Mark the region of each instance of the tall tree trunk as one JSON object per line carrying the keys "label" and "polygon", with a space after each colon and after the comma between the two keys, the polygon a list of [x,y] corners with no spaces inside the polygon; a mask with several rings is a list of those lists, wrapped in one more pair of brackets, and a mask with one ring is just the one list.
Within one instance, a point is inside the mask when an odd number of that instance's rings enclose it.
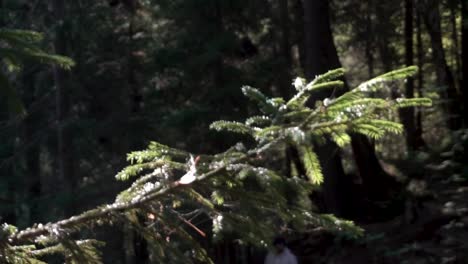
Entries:
{"label": "tall tree trunk", "polygon": [[389,45],[391,41],[389,37],[391,29],[391,25],[389,23],[392,14],[386,10],[387,6],[392,3],[383,2],[375,5],[375,9],[376,15],[379,19],[376,24],[376,30],[380,36],[377,39],[376,43],[382,66],[384,72],[389,72],[394,68],[395,50]]}
{"label": "tall tree trunk", "polygon": [[[2,217],[1,215],[0,221],[12,224],[16,224],[17,220],[17,216],[14,209],[16,205],[16,199],[15,195],[18,184],[15,181],[14,177],[4,178],[2,183],[6,185],[6,191],[0,194],[0,206],[8,208],[4,210]],[[0,166],[1,172],[5,175],[13,175],[13,168],[10,164],[4,165],[4,163],[0,163],[4,166]],[[5,109],[0,110],[0,120],[9,120],[11,113]],[[10,150],[10,147],[13,151],[13,143],[14,139],[10,139],[12,140],[2,142],[3,148]],[[5,17],[0,15],[0,27],[5,27]],[[0,10],[4,10],[4,0],[0,0]]]}
{"label": "tall tree trunk", "polygon": [[[329,10],[328,1],[324,0],[304,0],[305,48],[306,52],[305,67],[305,71],[308,78],[312,78],[317,74],[323,73],[330,69],[341,67],[335,45],[334,45],[329,17]],[[325,202],[327,206],[331,207],[331,210],[343,214],[350,213],[345,210],[349,209],[350,193],[352,186],[351,179],[344,174],[339,155],[338,147],[331,143],[329,143],[318,150],[325,175],[324,190],[325,188]],[[373,146],[366,137],[359,135],[352,135],[352,146],[356,164],[367,195],[373,199],[377,199],[386,197],[390,186],[393,181],[383,169],[377,157]],[[327,95],[317,95],[318,99]]]}
{"label": "tall tree trunk", "polygon": [[125,257],[124,263],[127,264],[131,264],[136,263],[135,236],[135,231],[131,228],[130,224],[124,224],[124,226],[122,232],[123,236],[122,237],[122,244],[124,251],[124,259]]}
{"label": "tall tree trunk", "polygon": [[[27,149],[25,158],[26,162],[25,185],[26,191],[25,195],[28,206],[28,211],[29,219],[25,219],[29,226],[35,222],[39,222],[41,214],[38,208],[39,202],[37,201],[41,195],[41,184],[39,156],[39,147],[37,143],[32,143],[37,126],[37,119],[39,118],[37,113],[29,113],[24,122],[24,143],[27,144],[31,143],[32,145]],[[30,105],[35,100],[35,77],[31,74],[25,74],[23,84],[26,91],[26,97],[24,101],[26,105]]]}
{"label": "tall tree trunk", "polygon": [[[73,214],[74,210],[73,202],[74,196],[74,185],[75,183],[73,165],[73,152],[72,141],[67,128],[67,120],[69,117],[70,104],[66,81],[67,77],[67,73],[62,69],[55,65],[54,70],[54,77],[56,92],[56,109],[57,131],[57,163],[58,167],[56,192],[67,194],[67,198],[72,202],[64,204],[67,208],[58,214],[64,214],[66,215]],[[53,3],[54,15],[58,24],[56,28],[54,44],[55,53],[63,55],[67,54],[65,30],[63,26],[64,20],[66,17],[65,0],[54,0]]]}
{"label": "tall tree trunk", "polygon": [[[38,125],[42,115],[42,111],[38,109],[34,110],[31,109],[28,114],[24,119],[22,124],[23,140],[23,145],[28,145],[25,151],[24,157],[25,161],[25,170],[22,176],[24,189],[22,190],[25,202],[25,214],[21,216],[22,222],[26,223],[29,226],[42,220],[41,210],[39,209],[42,190],[40,156],[40,142],[37,142],[36,136]],[[23,93],[22,99],[25,105],[32,106],[37,98],[38,76],[37,67],[33,65],[26,65],[22,71],[22,82],[21,82]],[[31,15],[27,15],[23,22],[30,27],[34,22]]]}
{"label": "tall tree trunk", "polygon": [[129,27],[128,32],[129,44],[127,52],[127,79],[130,90],[131,100],[130,105],[132,114],[137,114],[140,110],[142,104],[143,98],[142,93],[141,95],[141,90],[137,82],[136,71],[135,69],[136,63],[134,43],[134,39],[133,38],[135,33],[135,13],[132,11],[129,18]]}
{"label": "tall tree trunk", "polygon": [[292,19],[293,28],[298,29],[293,31],[294,35],[292,42],[296,44],[298,52],[299,58],[295,62],[300,68],[305,69],[306,61],[305,63],[306,58],[305,51],[305,43],[306,43],[303,30],[305,21],[304,14],[304,9],[303,0],[293,0],[292,4],[293,14],[293,21]]}
{"label": "tall tree trunk", "polygon": [[[321,0],[316,1],[312,0],[303,0],[304,10],[304,53],[305,57],[304,62],[304,68],[307,79],[312,79],[317,75],[325,72],[331,67],[330,63],[324,62],[320,55],[327,56],[322,52],[321,48],[328,44],[328,38],[332,37],[321,35],[320,29],[326,26],[324,21],[328,19],[328,13],[323,13],[324,9],[328,10],[328,3]],[[317,151],[325,178],[324,183],[324,198],[325,210],[338,215],[344,215],[345,201],[349,198],[345,196],[346,190],[340,189],[344,185],[339,183],[346,180],[339,153],[338,147],[329,140],[325,145],[318,146]],[[320,100],[327,95],[317,95],[316,99]]]}
{"label": "tall tree trunk", "polygon": [[[308,80],[312,79],[317,75],[325,72],[331,68],[336,68],[336,60],[331,60],[330,56],[337,56],[335,52],[329,50],[335,49],[331,33],[328,14],[328,2],[325,0],[303,0],[304,10],[304,25],[305,47],[305,73]],[[350,197],[348,195],[351,184],[350,178],[345,175],[341,161],[338,147],[330,141],[323,145],[315,147],[318,154],[324,175],[324,196],[325,210],[336,215],[341,216],[346,215],[346,208],[350,208],[347,203]],[[320,100],[327,96],[326,94],[318,94],[315,99]]]}
{"label": "tall tree trunk", "polygon": [[280,66],[280,70],[281,74],[279,83],[281,87],[280,88],[283,97],[288,98],[291,94],[291,74],[290,74],[292,62],[291,61],[291,56],[290,33],[290,28],[289,7],[288,0],[279,0],[279,12],[281,29],[281,33],[280,46],[282,62]]}
{"label": "tall tree trunk", "polygon": [[[126,71],[127,87],[128,91],[125,91],[124,94],[129,96],[128,111],[124,111],[124,117],[129,124],[131,121],[132,115],[136,115],[140,112],[143,98],[140,88],[137,81],[136,70],[135,46],[134,34],[136,34],[135,25],[135,12],[136,10],[135,1],[129,1],[127,8],[129,12],[128,18],[129,22],[127,34],[128,39],[127,54],[127,73]],[[124,240],[122,241],[125,249],[125,264],[136,263],[151,263],[150,245],[134,230],[129,225],[123,230]],[[134,138],[128,137],[127,140],[120,141],[121,149],[125,152],[138,147]]]}
{"label": "tall tree trunk", "polygon": [[[423,91],[424,81],[424,68],[423,70],[424,62],[424,54],[422,36],[422,32],[421,17],[418,12],[416,15],[416,24],[417,34],[416,38],[417,40],[417,64],[419,71],[417,76],[417,80],[418,86],[417,84],[418,97],[424,97]],[[422,148],[426,146],[426,144],[422,136],[423,132],[422,117],[422,107],[417,107],[416,110],[416,126],[415,130],[418,148]]]}
{"label": "tall tree trunk", "polygon": [[439,0],[418,0],[418,8],[421,13],[424,22],[430,36],[432,49],[432,59],[436,69],[437,86],[446,88],[442,98],[446,100],[447,125],[449,129],[455,130],[461,128],[461,113],[460,104],[458,100],[458,94],[456,90],[454,77],[448,66],[442,42],[441,21],[439,9]]}
{"label": "tall tree trunk", "polygon": [[458,0],[451,0],[450,2],[449,0],[450,12],[450,21],[452,32],[451,32],[453,44],[453,48],[452,52],[454,57],[455,62],[454,69],[454,76],[455,80],[459,80],[461,77],[459,76],[461,72],[460,50],[459,43],[458,30],[456,18],[457,16],[457,12],[459,9]]}
{"label": "tall tree trunk", "polygon": [[464,128],[468,127],[468,108],[467,104],[468,100],[468,4],[466,0],[461,0],[462,10],[462,68],[461,81],[460,90],[462,91],[463,97],[464,115],[463,113],[464,121]]}
{"label": "tall tree trunk", "polygon": [[[387,11],[384,2],[376,7],[377,16],[381,18],[378,26],[381,33],[381,35],[377,43],[384,71],[388,72],[392,70],[395,64],[396,51],[389,45],[390,41],[387,36],[391,26],[386,22],[390,20],[391,13],[390,15]],[[413,108],[407,108],[399,110],[399,116],[404,126],[405,132],[406,146],[409,151],[413,151],[419,148],[422,141],[420,134],[416,133],[416,129],[415,112]],[[405,56],[405,64],[409,66],[414,64],[413,39],[413,22],[414,0],[405,0],[405,18],[404,22]],[[396,87],[391,87],[391,94],[393,98],[401,97],[412,98],[414,97],[414,82],[413,78],[408,78],[404,93],[399,93]]]}
{"label": "tall tree trunk", "polygon": [[[404,33],[405,45],[405,62],[406,66],[410,66],[414,64],[413,57],[413,0],[405,0],[405,23],[404,27],[405,31]],[[407,146],[409,151],[413,151],[418,148],[417,144],[418,140],[416,138],[415,127],[414,108],[410,107],[411,108],[405,108],[400,111],[401,120],[404,126]],[[405,93],[406,98],[414,98],[414,81],[411,77],[407,79]]]}
{"label": "tall tree trunk", "polygon": [[373,46],[373,35],[374,37],[373,30],[372,16],[373,4],[374,6],[373,0],[368,0],[367,3],[368,11],[367,9],[366,20],[366,36],[365,53],[367,62],[368,70],[368,77],[369,79],[373,77],[374,75],[374,57],[372,52]]}
{"label": "tall tree trunk", "polygon": [[[373,144],[364,135],[354,134],[352,137],[352,147],[356,165],[364,188],[365,194],[371,200],[384,200],[389,198],[389,193],[394,186],[395,181],[384,171],[377,157]],[[392,68],[392,63],[391,59],[393,55],[386,46],[388,41],[380,37],[376,42],[378,51],[384,64],[385,71],[390,71]],[[377,28],[376,32],[382,32],[382,24],[378,23],[375,25]],[[379,14],[381,10],[377,9],[376,13],[380,21],[383,21],[382,14]],[[378,4],[372,5],[368,8],[376,7],[377,8],[381,7],[380,1]],[[373,4],[372,1],[368,4]],[[338,61],[338,56],[335,60]]]}
{"label": "tall tree trunk", "polygon": [[[280,91],[283,98],[289,98],[293,92],[291,83],[292,79],[291,72],[292,66],[291,43],[291,36],[290,27],[291,21],[289,15],[289,0],[280,0],[278,7],[279,18],[281,30],[281,34],[279,39],[282,62],[279,66],[278,71],[281,75],[279,81]],[[291,177],[291,170],[292,162],[299,162],[298,157],[294,157],[292,153],[296,150],[292,146],[286,150],[285,157],[286,157],[285,166],[284,166],[287,177]]]}
{"label": "tall tree trunk", "polygon": [[[224,70],[223,55],[221,50],[218,50],[218,53],[215,64],[216,64],[216,68],[214,72],[214,80],[216,87],[223,87],[224,85]],[[222,1],[216,0],[215,1],[215,13],[216,25],[217,31],[221,36],[224,31],[223,14],[222,5]]]}

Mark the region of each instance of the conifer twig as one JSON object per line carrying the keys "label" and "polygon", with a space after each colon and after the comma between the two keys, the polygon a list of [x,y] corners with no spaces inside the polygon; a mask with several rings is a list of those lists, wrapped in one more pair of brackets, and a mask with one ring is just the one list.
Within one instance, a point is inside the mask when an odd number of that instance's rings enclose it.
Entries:
{"label": "conifer twig", "polygon": [[[71,229],[77,225],[88,224],[95,220],[103,218],[112,214],[139,207],[143,204],[150,202],[173,191],[186,187],[187,186],[176,181],[175,181],[146,196],[130,202],[117,202],[89,210],[79,215],[73,216],[69,218],[52,223],[48,223],[44,225],[39,225],[38,227],[30,228],[17,232],[8,238],[11,243],[19,243],[23,241],[27,241],[32,240],[42,235],[46,236],[51,235],[54,231],[67,230]],[[253,149],[244,155],[237,158],[230,163],[239,163],[266,150],[270,147],[284,139],[281,137],[273,141],[258,148]],[[199,176],[198,176],[194,182],[192,183],[204,181],[216,175],[227,168],[231,164],[224,164],[216,168]]]}

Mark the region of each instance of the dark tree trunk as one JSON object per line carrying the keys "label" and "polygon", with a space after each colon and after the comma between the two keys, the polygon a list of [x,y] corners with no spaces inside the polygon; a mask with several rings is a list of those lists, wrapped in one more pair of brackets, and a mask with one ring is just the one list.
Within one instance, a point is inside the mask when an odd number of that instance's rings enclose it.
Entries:
{"label": "dark tree trunk", "polygon": [[[325,0],[304,0],[304,26],[305,48],[305,72],[307,79],[311,80],[317,75],[321,74],[332,68],[337,68],[337,56],[332,37],[331,32],[328,14],[328,2]],[[348,194],[351,187],[351,179],[345,175],[341,161],[339,149],[334,143],[328,141],[323,145],[315,147],[317,151],[324,175],[324,193],[323,197],[325,205],[325,210],[338,216],[342,216],[347,214],[346,210],[349,206],[348,202],[350,198]],[[327,96],[327,94],[319,94],[313,99],[320,100]]]}
{"label": "dark tree trunk", "polygon": [[[389,45],[391,41],[389,37],[390,37],[392,29],[389,23],[392,13],[387,11],[387,5],[392,4],[387,2],[380,3],[375,5],[375,11],[378,18],[376,25],[376,32],[378,32],[379,36],[377,39],[376,43],[381,62],[382,62],[383,71],[386,72],[393,70],[394,66],[394,60],[396,56],[396,52],[393,47]],[[394,95],[396,95],[396,91],[392,91]]]}
{"label": "dark tree trunk", "polygon": [[447,125],[450,129],[455,130],[461,128],[461,114],[460,103],[458,100],[458,94],[456,90],[454,77],[447,63],[445,53],[442,42],[441,21],[439,9],[439,5],[440,1],[436,0],[419,0],[418,5],[419,12],[421,12],[422,17],[430,36],[432,49],[432,59],[436,69],[437,85],[445,88],[445,92],[441,97],[446,100]]}
{"label": "dark tree trunk", "polygon": [[365,53],[367,62],[368,70],[368,77],[369,79],[373,77],[374,75],[374,66],[373,45],[373,25],[372,20],[373,0],[368,0],[367,5],[368,11],[366,15],[366,23],[367,21],[366,28],[366,34]]}
{"label": "dark tree trunk", "polygon": [[[305,42],[306,57],[305,62],[305,71],[308,78],[312,78],[316,75],[325,72],[330,69],[341,67],[335,46],[333,41],[331,27],[329,19],[329,10],[328,1],[324,0],[314,1],[310,1],[304,0]],[[342,167],[338,147],[332,143],[328,143],[319,150],[319,154],[325,175],[324,189],[325,193],[325,204],[333,210],[343,214],[347,214],[350,207],[350,192],[352,188],[352,183],[351,178],[345,176]],[[387,197],[388,190],[394,181],[382,168],[380,163],[377,157],[373,146],[366,137],[359,135],[352,135],[352,147],[358,171],[366,191],[366,195],[374,199]],[[330,95],[322,94],[316,97],[321,98]],[[340,91],[336,94],[339,94],[344,91]]]}
{"label": "dark tree trunk", "polygon": [[294,14],[292,22],[293,22],[293,26],[296,30],[294,32],[294,37],[292,41],[297,45],[298,52],[299,56],[297,64],[303,69],[305,69],[306,61],[305,63],[306,58],[305,51],[305,43],[306,43],[304,35],[304,29],[303,31],[305,20],[304,15],[304,11],[303,0],[294,0],[292,4],[293,4],[293,14]]}
{"label": "dark tree trunk", "polygon": [[280,74],[281,73],[279,84],[280,86],[281,95],[285,98],[289,98],[291,94],[291,76],[290,72],[292,63],[291,62],[291,55],[290,32],[290,28],[289,7],[288,0],[279,0],[279,11],[281,30],[280,46],[281,54]]}
{"label": "dark tree trunk", "polygon": [[[223,55],[221,50],[219,50],[217,54],[217,57],[215,61],[214,80],[214,85],[217,87],[223,87],[224,85],[224,68]],[[222,5],[222,1],[215,1],[215,14],[216,27],[219,34],[222,35],[224,31],[223,14]]]}
{"label": "dark tree trunk", "polygon": [[[2,208],[6,208],[3,213],[0,217],[0,221],[12,224],[17,224],[17,216],[15,211],[16,203],[17,184],[14,177],[3,178],[6,189],[3,193],[0,193],[0,204]],[[1,172],[4,175],[13,175],[13,167],[12,165],[1,162],[0,165]],[[11,112],[6,109],[2,107],[0,111],[0,120],[6,120],[10,119]],[[14,151],[13,143],[13,139],[9,140],[2,141],[3,148],[9,150]],[[0,27],[4,27],[6,16],[0,16]],[[4,6],[4,1],[0,0],[0,10],[3,10]]]}
{"label": "dark tree trunk", "polygon": [[137,82],[136,71],[135,69],[136,65],[136,60],[134,52],[134,41],[133,37],[135,33],[135,25],[134,21],[135,19],[135,15],[132,11],[129,18],[128,38],[129,44],[127,52],[127,79],[128,85],[130,89],[131,100],[130,105],[132,115],[133,114],[139,114],[143,99],[143,97],[141,93],[141,89]]}
{"label": "dark tree trunk", "polygon": [[[72,139],[70,135],[70,131],[67,127],[70,116],[70,101],[69,97],[71,92],[67,89],[67,72],[56,66],[54,68],[54,78],[56,90],[56,109],[57,131],[57,160],[58,168],[57,179],[58,186],[56,191],[67,194],[67,198],[71,200],[65,204],[64,214],[67,215],[73,214],[75,210],[74,201],[74,188],[75,182],[73,164],[73,152]],[[67,54],[65,30],[63,26],[63,22],[66,17],[65,0],[54,0],[53,5],[55,18],[58,22],[54,43],[55,53],[63,55]]]}
{"label": "dark tree trunk", "polygon": [[[394,59],[397,53],[389,44],[391,41],[388,37],[390,28],[387,22],[390,18],[391,14],[387,12],[384,4],[376,5],[376,10],[377,16],[381,18],[378,26],[381,33],[379,40],[377,42],[378,48],[384,71],[388,72],[392,70],[395,64],[395,60]],[[406,108],[399,111],[399,116],[404,126],[405,132],[406,145],[409,151],[413,151],[421,147],[422,141],[421,134],[416,132],[415,110],[412,108]],[[404,34],[405,44],[405,64],[409,66],[414,64],[413,39],[413,22],[414,0],[405,0],[405,30]],[[393,98],[401,97],[412,98],[414,97],[414,82],[413,78],[409,78],[407,81],[404,93],[398,92],[397,87],[391,87],[391,94]]]}
{"label": "dark tree trunk", "polygon": [[[26,190],[25,191],[26,201],[28,205],[28,211],[29,219],[25,219],[25,222],[28,222],[28,225],[39,222],[41,214],[40,213],[38,200],[41,195],[41,184],[39,156],[39,145],[33,142],[37,126],[37,119],[39,118],[37,113],[29,113],[24,122],[24,144],[33,144],[26,150],[26,165],[25,182],[24,182]],[[35,100],[35,81],[34,76],[25,74],[23,85],[25,86],[26,92],[25,104],[30,105]]]}
{"label": "dark tree trunk", "polygon": [[[422,36],[422,32],[421,17],[418,12],[416,15],[416,24],[417,34],[416,38],[417,40],[417,64],[419,71],[417,76],[417,80],[418,86],[417,84],[418,97],[424,97],[423,91],[424,81],[424,68],[423,70],[424,62],[424,54]],[[416,108],[416,126],[415,130],[418,148],[423,148],[427,146],[422,136],[423,132],[422,117],[422,108],[418,107],[420,108]]]}
{"label": "dark tree trunk", "polygon": [[[306,72],[309,78],[333,68],[337,68],[341,67],[333,40],[329,18],[329,7],[327,1],[313,1],[316,3],[311,3],[311,1],[305,1],[305,8],[306,16],[313,16],[306,20],[306,49],[308,53],[306,61]],[[340,210],[345,214],[349,213],[344,208],[350,208],[350,192],[352,188],[351,179],[344,174],[339,155],[338,147],[330,143],[319,150],[324,154],[321,160],[326,177],[324,185],[325,191],[325,203],[329,206],[334,206]],[[374,197],[374,194],[380,194],[388,186],[382,183],[384,179],[388,179],[388,175],[384,172],[375,154],[374,148],[366,137],[359,135],[352,135],[352,144],[354,155],[358,170],[368,195]],[[327,95],[318,95],[322,98]],[[316,13],[311,12],[314,8]],[[310,28],[314,26],[317,28]]]}
{"label": "dark tree trunk", "polygon": [[462,54],[461,59],[462,57],[462,68],[461,81],[460,90],[462,91],[463,97],[464,115],[463,113],[464,120],[464,124],[465,128],[468,127],[468,69],[468,4],[466,0],[461,0],[462,8]]}
{"label": "dark tree trunk", "polygon": [[[404,33],[405,45],[405,62],[406,66],[410,66],[414,64],[413,57],[413,0],[405,0],[405,23],[404,27],[405,31]],[[411,108],[405,108],[400,111],[401,120],[404,126],[407,146],[409,151],[413,151],[418,148],[417,141],[418,143],[417,136],[415,132],[415,113],[414,108],[410,107]],[[414,98],[414,82],[413,78],[408,78],[406,83],[405,96],[407,98]]]}
{"label": "dark tree trunk", "polygon": [[452,52],[455,59],[455,65],[453,66],[454,70],[454,76],[455,80],[459,80],[461,77],[459,76],[461,71],[460,50],[459,43],[458,30],[456,18],[457,16],[457,12],[459,8],[458,0],[451,0],[450,2],[449,0],[450,16],[450,21],[452,32],[451,32],[453,44],[453,48]]}
{"label": "dark tree trunk", "polygon": [[[134,36],[137,31],[135,30],[136,8],[135,1],[130,1],[127,5],[129,12],[128,18],[129,22],[127,34],[128,39],[127,54],[127,69],[126,73],[127,87],[128,90],[123,93],[129,96],[131,100],[127,101],[128,105],[127,111],[124,111],[124,117],[129,124],[133,116],[137,116],[141,111],[143,100],[142,92],[137,79],[137,61],[134,53],[135,51],[135,43]],[[150,245],[148,245],[144,238],[139,235],[139,233],[130,227],[123,230],[124,241],[122,241],[125,248],[125,264],[136,263],[151,263]],[[129,139],[119,142],[123,151],[127,152],[138,147],[137,141],[133,137],[128,137]],[[125,136],[127,132],[123,132]]]}
{"label": "dark tree trunk", "polygon": [[124,224],[124,227],[122,231],[122,244],[124,252],[124,264],[131,264],[136,263],[136,259],[135,240],[135,231],[132,229],[130,224]]}
{"label": "dark tree trunk", "polygon": [[[355,162],[359,173],[366,196],[371,200],[384,200],[389,198],[390,193],[395,186],[395,180],[384,171],[376,154],[373,143],[366,137],[355,133],[352,137],[352,146]],[[383,62],[385,59],[384,66],[385,70],[389,72],[392,68],[392,64],[391,59],[393,55],[390,50],[386,47],[386,40],[380,37],[376,40],[377,48]],[[375,4],[370,0],[369,3],[369,17],[374,7],[380,7],[382,3]],[[370,27],[376,26],[376,32],[382,32],[383,28],[381,22],[374,25],[367,25]],[[379,21],[384,21],[381,14],[379,14],[381,10],[377,9],[376,11]],[[339,65],[338,57],[336,57],[335,62]]]}
{"label": "dark tree trunk", "polygon": [[[393,13],[387,10],[392,3],[387,2],[383,2],[375,6],[376,14],[379,19],[376,26],[379,33],[379,36],[376,43],[382,66],[384,72],[389,72],[394,69],[397,56],[397,53],[394,47],[390,45],[391,41],[392,32],[393,30],[389,22]],[[404,96],[402,95],[404,94],[400,92],[397,86],[393,83],[389,83],[390,92],[393,99]],[[403,120],[401,111],[399,111],[399,117]]]}

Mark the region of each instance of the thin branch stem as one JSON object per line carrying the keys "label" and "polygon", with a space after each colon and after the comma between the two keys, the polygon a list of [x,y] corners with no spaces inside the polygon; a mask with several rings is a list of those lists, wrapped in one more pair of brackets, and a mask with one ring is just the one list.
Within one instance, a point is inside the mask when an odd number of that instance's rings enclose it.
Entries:
{"label": "thin branch stem", "polygon": [[[190,185],[181,184],[178,180],[161,187],[156,191],[140,198],[129,202],[115,202],[111,204],[101,206],[78,215],[52,223],[48,223],[34,228],[29,228],[18,232],[9,237],[9,241],[14,244],[18,244],[24,241],[29,241],[41,236],[51,235],[53,230],[70,230],[79,225],[89,224],[98,219],[102,219],[114,214],[136,208],[144,204],[155,200],[167,194],[180,189],[185,188]],[[235,159],[229,164],[225,164],[219,167],[197,177],[195,181],[191,185],[197,182],[201,182],[209,179],[215,176],[227,168],[232,163],[239,163],[266,150],[284,139],[280,137],[269,143],[257,148],[251,150],[244,155]]]}

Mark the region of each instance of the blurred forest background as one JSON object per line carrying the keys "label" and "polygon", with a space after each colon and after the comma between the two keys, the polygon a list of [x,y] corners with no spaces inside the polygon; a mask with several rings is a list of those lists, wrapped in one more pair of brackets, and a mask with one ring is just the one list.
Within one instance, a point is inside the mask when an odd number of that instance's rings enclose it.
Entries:
{"label": "blurred forest background", "polygon": [[[393,118],[404,123],[404,135],[390,135],[377,142],[358,135],[349,147],[323,152],[322,163],[325,180],[326,198],[310,196],[322,211],[353,220],[367,231],[365,236],[357,241],[351,241],[322,232],[290,235],[288,239],[291,248],[304,263],[468,263],[468,205],[468,166],[466,162],[468,142],[468,106],[468,5],[467,0],[303,0],[106,0],[42,1],[0,0],[0,28],[25,29],[44,33],[43,50],[72,58],[76,65],[69,70],[25,60],[18,71],[8,71],[3,64],[2,70],[17,93],[27,114],[23,116],[7,108],[13,97],[3,96],[0,111],[0,220],[22,228],[67,217],[110,201],[126,185],[115,180],[115,174],[126,165],[126,153],[144,148],[151,139],[195,153],[216,153],[236,143],[239,137],[208,131],[209,124],[218,119],[241,120],[251,115],[253,110],[243,97],[240,87],[245,84],[261,88],[264,94],[289,98],[294,94],[293,80],[297,75],[309,79],[341,66],[345,67],[347,86],[352,87],[372,77],[406,65],[417,65],[421,70],[414,78],[387,87],[387,97],[429,97],[435,102],[432,108],[407,108]],[[108,228],[97,235],[106,239],[104,263],[149,263],[144,242],[131,231]],[[216,263],[261,263],[264,251],[225,240],[212,245]]]}

